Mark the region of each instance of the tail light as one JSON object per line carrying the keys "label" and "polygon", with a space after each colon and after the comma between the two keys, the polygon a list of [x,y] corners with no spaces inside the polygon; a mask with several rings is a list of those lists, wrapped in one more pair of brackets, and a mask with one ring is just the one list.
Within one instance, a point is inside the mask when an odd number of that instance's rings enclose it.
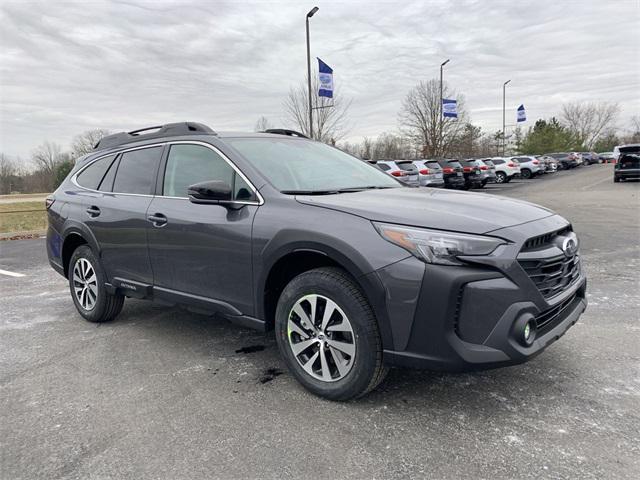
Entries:
{"label": "tail light", "polygon": [[484,171],[489,170],[489,167],[485,165],[484,165],[480,167],[480,170]]}
{"label": "tail light", "polygon": [[467,166],[463,167],[463,172],[468,173],[472,171],[472,168],[470,167],[465,167]]}
{"label": "tail light", "polygon": [[429,169],[422,169],[418,171],[420,172],[419,173],[423,175],[429,175],[431,173]]}
{"label": "tail light", "polygon": [[54,204],[55,200],[53,197],[47,197],[45,200],[45,206],[47,210]]}
{"label": "tail light", "polygon": [[443,169],[443,173],[446,174],[450,174],[454,173],[454,169],[450,167],[444,167]]}
{"label": "tail light", "polygon": [[534,160],[532,163],[535,165],[538,165],[539,163],[539,161],[538,160]]}
{"label": "tail light", "polygon": [[508,167],[513,168],[515,167],[515,164],[510,162],[510,163],[507,164]]}
{"label": "tail light", "polygon": [[390,173],[392,174],[391,175],[395,177],[400,177],[408,175],[403,171],[394,171]]}

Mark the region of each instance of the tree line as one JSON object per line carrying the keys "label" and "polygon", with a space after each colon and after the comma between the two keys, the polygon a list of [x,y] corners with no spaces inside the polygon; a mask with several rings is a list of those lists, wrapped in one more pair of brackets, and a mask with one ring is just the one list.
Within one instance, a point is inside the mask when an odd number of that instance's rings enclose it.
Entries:
{"label": "tree line", "polygon": [[[539,154],[562,151],[611,151],[615,145],[627,143],[640,143],[640,117],[632,117],[631,129],[622,132],[617,126],[620,109],[616,103],[575,102],[563,104],[558,117],[537,120],[534,125],[525,129],[518,126],[509,132],[486,132],[472,122],[463,96],[444,83],[442,98],[457,99],[458,119],[442,118],[440,114],[440,84],[438,78],[419,82],[405,95],[397,115],[397,127],[395,131],[382,132],[374,138],[366,137],[360,142],[347,142],[343,140],[353,127],[348,114],[352,101],[336,90],[332,99],[314,96],[313,138],[332,145],[363,159],[407,159],[440,157],[461,158],[500,156],[504,140],[507,154]],[[71,170],[76,159],[92,151],[96,143],[110,131],[103,129],[87,130],[74,137],[68,150],[53,142],[44,142],[33,151],[28,162],[0,153],[0,194],[50,192],[58,186]],[[291,88],[282,105],[284,123],[275,124],[263,115],[255,124],[256,132],[272,128],[291,128],[309,136],[308,93],[306,82]],[[311,91],[317,91],[317,81]]]}

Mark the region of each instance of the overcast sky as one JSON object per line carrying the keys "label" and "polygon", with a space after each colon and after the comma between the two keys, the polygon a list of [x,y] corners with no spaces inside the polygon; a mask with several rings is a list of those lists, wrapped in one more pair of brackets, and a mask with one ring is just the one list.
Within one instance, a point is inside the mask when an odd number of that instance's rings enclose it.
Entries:
{"label": "overcast sky", "polygon": [[444,80],[465,97],[472,121],[490,133],[502,127],[502,82],[512,79],[507,91],[508,123],[514,123],[516,106],[524,102],[529,120],[556,115],[564,101],[616,101],[623,107],[618,124],[624,127],[631,116],[640,114],[640,4],[639,0],[521,1],[459,1],[331,2],[327,1],[253,2],[182,1],[42,2],[0,0],[0,152],[27,157],[36,145],[48,139],[68,146],[73,135],[91,128],[125,130],[182,120],[201,121],[218,130],[252,130],[258,118],[264,114],[273,124],[286,126],[281,103],[291,86],[303,80],[306,70],[304,17],[315,4],[321,8],[311,21],[312,57],[320,57],[334,68],[336,86],[344,96],[352,99],[350,141],[397,129],[397,115],[404,95],[419,81],[438,77],[440,62],[450,57]]}

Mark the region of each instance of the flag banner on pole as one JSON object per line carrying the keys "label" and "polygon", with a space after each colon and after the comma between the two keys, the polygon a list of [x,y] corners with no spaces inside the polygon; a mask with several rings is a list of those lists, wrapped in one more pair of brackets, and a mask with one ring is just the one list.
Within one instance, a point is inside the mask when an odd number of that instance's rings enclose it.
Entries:
{"label": "flag banner on pole", "polygon": [[321,59],[317,58],[319,63],[319,87],[318,96],[332,98],[333,96],[333,72],[332,68],[322,61]]}
{"label": "flag banner on pole", "polygon": [[456,118],[458,117],[457,108],[457,101],[453,99],[442,99],[442,109],[444,117]]}
{"label": "flag banner on pole", "polygon": [[522,122],[526,121],[526,117],[525,108],[523,104],[522,104],[518,107],[517,112],[517,122]]}

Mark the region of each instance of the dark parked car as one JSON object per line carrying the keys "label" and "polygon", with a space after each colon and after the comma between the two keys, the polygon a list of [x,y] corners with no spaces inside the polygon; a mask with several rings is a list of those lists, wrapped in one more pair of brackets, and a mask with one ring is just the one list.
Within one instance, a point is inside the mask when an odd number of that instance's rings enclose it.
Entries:
{"label": "dark parked car", "polygon": [[576,157],[573,153],[568,153],[550,153],[544,155],[550,156],[558,160],[559,164],[558,166],[560,170],[565,170],[577,167],[578,165],[578,161]]}
{"label": "dark parked car", "polygon": [[480,167],[474,163],[466,160],[462,160],[456,161],[452,160],[448,163],[454,162],[459,163],[463,168],[463,174],[465,182],[465,189],[476,188],[483,188],[485,185],[484,179],[481,173]]}
{"label": "dark parked car", "polygon": [[437,161],[442,168],[443,178],[445,182],[445,188],[451,189],[452,188],[461,189],[465,189],[465,181],[463,173],[463,167],[458,162],[452,163],[445,159],[437,159]]}
{"label": "dark parked car", "polygon": [[600,163],[600,159],[597,153],[593,152],[580,152],[582,156],[583,161],[583,165],[588,165]]}
{"label": "dark parked car", "polygon": [[616,147],[617,152],[619,152],[618,160],[614,166],[614,182],[619,182],[622,180],[640,179],[640,144],[636,144],[632,145],[625,145]]}
{"label": "dark parked car", "polygon": [[279,350],[292,375],[310,391],[330,399],[343,400],[367,394],[384,378],[388,364],[456,371],[519,364],[537,355],[574,325],[586,307],[586,280],[581,267],[578,240],[569,222],[546,208],[508,198],[439,189],[409,188],[374,167],[333,147],[297,135],[258,133],[217,133],[202,124],[181,123],[140,131],[110,135],[100,141],[93,152],[81,158],[59,188],[48,199],[47,253],[52,267],[68,279],[71,296],[80,315],[92,322],[111,321],[122,311],[125,297],[150,299],[167,305],[180,304],[197,312],[214,313],[237,324],[262,330],[274,329]]}

